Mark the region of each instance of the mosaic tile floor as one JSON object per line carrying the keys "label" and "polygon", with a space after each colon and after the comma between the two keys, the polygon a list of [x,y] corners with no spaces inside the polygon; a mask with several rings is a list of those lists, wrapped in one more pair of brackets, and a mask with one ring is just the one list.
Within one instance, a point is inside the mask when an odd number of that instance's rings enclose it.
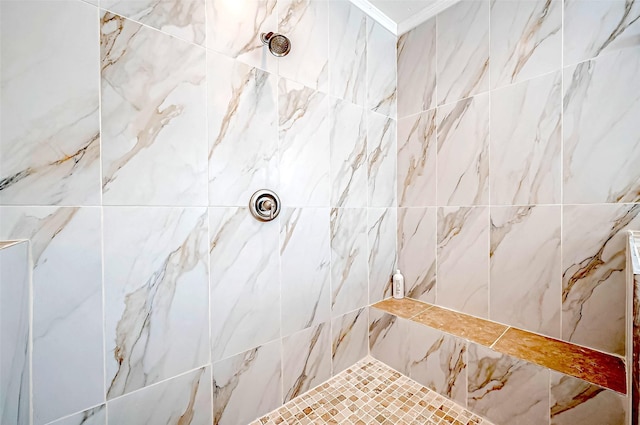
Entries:
{"label": "mosaic tile floor", "polygon": [[442,425],[446,424],[463,425],[491,425],[491,423],[475,415],[464,408],[430,390],[372,358],[367,358],[318,387],[303,395],[292,400],[277,410],[257,420],[249,425],[283,425],[330,424],[363,425],[367,424],[400,425]]}

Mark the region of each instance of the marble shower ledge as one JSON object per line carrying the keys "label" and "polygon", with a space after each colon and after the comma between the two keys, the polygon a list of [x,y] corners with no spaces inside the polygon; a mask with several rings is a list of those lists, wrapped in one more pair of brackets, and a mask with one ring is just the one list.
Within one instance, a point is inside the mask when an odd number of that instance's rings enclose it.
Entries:
{"label": "marble shower ledge", "polygon": [[626,394],[626,376],[624,360],[619,357],[515,328],[407,298],[399,300],[391,298],[372,305],[373,307],[386,312],[488,347],[497,352],[515,357],[583,380],[593,384]]}

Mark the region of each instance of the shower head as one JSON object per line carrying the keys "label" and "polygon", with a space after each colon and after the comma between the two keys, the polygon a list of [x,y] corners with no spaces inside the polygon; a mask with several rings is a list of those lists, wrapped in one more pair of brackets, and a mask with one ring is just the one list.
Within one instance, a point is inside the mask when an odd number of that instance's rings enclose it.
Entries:
{"label": "shower head", "polygon": [[284,35],[271,32],[267,33],[261,33],[261,39],[264,44],[268,46],[269,50],[274,56],[281,57],[286,56],[290,52],[291,48],[291,44],[289,39]]}

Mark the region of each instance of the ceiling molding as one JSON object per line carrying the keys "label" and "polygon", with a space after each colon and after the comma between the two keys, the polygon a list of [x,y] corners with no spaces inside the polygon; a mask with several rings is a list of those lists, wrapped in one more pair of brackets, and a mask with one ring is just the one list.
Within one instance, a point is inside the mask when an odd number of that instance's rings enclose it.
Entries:
{"label": "ceiling molding", "polygon": [[366,0],[350,0],[350,2],[356,6],[381,25],[395,35],[398,35],[398,26],[395,21],[390,18],[385,14]]}
{"label": "ceiling molding", "polygon": [[397,24],[397,28],[396,35],[399,36],[415,28],[446,9],[459,2],[461,0],[440,0],[432,6],[423,9],[411,17]]}

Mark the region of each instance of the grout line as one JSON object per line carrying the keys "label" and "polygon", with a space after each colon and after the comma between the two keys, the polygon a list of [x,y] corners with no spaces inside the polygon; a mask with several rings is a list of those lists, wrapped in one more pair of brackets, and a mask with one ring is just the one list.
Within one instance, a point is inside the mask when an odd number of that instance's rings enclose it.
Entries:
{"label": "grout line", "polygon": [[509,325],[504,331],[489,347],[490,349],[494,349],[493,348],[498,342],[511,328]]}

